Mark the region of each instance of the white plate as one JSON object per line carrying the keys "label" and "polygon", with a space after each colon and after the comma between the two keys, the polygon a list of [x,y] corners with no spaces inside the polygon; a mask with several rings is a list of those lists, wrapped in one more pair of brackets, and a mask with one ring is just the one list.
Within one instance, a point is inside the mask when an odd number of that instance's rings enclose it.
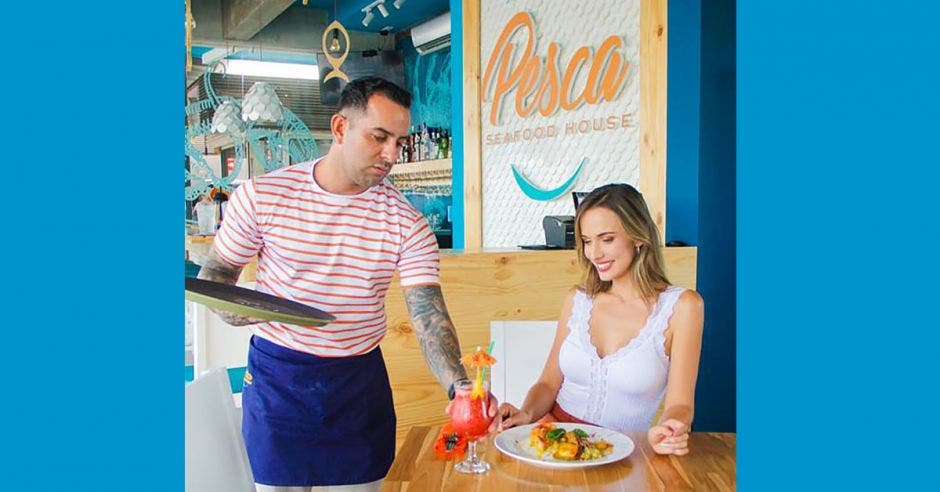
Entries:
{"label": "white plate", "polygon": [[578,460],[574,461],[557,460],[548,454],[543,454],[542,459],[538,458],[535,450],[529,444],[531,429],[538,424],[531,424],[512,428],[498,434],[494,440],[495,447],[506,455],[537,466],[549,468],[565,469],[590,467],[619,461],[631,454],[635,447],[633,441],[627,436],[617,431],[600,427],[585,424],[565,423],[555,423],[556,427],[565,429],[567,431],[578,428],[587,433],[592,441],[602,439],[613,445],[613,452],[599,459],[583,461]]}

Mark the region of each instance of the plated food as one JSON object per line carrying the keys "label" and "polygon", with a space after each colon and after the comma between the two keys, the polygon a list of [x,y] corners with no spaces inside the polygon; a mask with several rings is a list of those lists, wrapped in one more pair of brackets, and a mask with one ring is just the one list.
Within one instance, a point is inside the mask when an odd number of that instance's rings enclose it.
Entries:
{"label": "plated food", "polygon": [[610,443],[603,439],[592,439],[590,435],[581,428],[575,427],[569,430],[557,427],[554,423],[538,424],[530,430],[529,444],[535,451],[537,457],[541,459],[547,453],[555,459],[569,461],[580,460],[585,461],[599,459],[611,453],[614,446]]}
{"label": "plated food", "polygon": [[[559,423],[548,424],[532,424],[516,427],[500,432],[494,439],[494,444],[499,451],[508,456],[539,467],[564,469],[591,467],[616,462],[630,455],[635,447],[633,441],[627,436],[617,431],[587,424]],[[572,437],[577,443],[571,442]]]}

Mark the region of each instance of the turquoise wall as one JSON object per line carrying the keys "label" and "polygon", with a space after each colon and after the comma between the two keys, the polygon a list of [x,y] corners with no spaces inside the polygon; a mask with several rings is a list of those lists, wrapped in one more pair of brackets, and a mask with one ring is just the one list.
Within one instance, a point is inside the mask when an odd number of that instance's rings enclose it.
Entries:
{"label": "turquoise wall", "polygon": [[430,127],[439,127],[450,129],[452,125],[451,110],[451,49],[447,48],[419,56],[412,43],[411,38],[407,37],[398,42],[398,49],[402,52],[405,72],[406,88],[412,93],[411,122],[416,127],[424,122]]}

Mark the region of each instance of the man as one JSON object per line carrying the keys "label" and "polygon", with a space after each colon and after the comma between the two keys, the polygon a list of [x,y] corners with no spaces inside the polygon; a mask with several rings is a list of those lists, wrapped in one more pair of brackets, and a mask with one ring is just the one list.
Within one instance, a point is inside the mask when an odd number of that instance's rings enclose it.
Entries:
{"label": "man", "polygon": [[[257,289],[316,307],[335,315],[337,320],[324,327],[306,327],[252,319],[230,313],[218,313],[231,325],[254,324],[243,396],[243,433],[258,491],[308,490],[317,486],[359,484],[356,490],[377,490],[394,457],[395,418],[390,387],[379,344],[386,332],[385,296],[394,270],[398,270],[409,314],[428,367],[444,388],[467,376],[459,361],[460,347],[440,290],[438,244],[426,220],[386,178],[408,136],[410,93],[386,80],[371,77],[351,81],[344,89],[330,127],[334,141],[326,157],[256,177],[233,192],[228,210],[199,278],[234,284],[243,266],[258,254]],[[495,416],[495,401],[489,412]]]}
{"label": "man", "polygon": [[200,198],[193,208],[193,212],[197,219],[199,235],[211,235],[215,234],[217,221],[217,208],[208,192]]}

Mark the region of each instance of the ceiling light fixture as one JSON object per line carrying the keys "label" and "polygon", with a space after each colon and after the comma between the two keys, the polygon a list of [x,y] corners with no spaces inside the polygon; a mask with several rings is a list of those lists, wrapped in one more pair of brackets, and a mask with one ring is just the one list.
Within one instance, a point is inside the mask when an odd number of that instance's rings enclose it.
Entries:
{"label": "ceiling light fixture", "polygon": [[[337,0],[334,0],[334,20],[327,29],[328,31],[333,28],[332,38],[327,49],[331,54],[338,54],[342,48],[339,41],[339,31],[342,26],[338,20]],[[336,27],[333,27],[335,23]]]}
{"label": "ceiling light fixture", "polygon": [[406,0],[394,0],[393,5],[396,9],[400,9],[403,4],[404,4]]}
{"label": "ceiling light fixture", "polygon": [[375,0],[370,3],[361,9],[361,11],[366,14],[362,22],[365,27],[368,27],[368,24],[374,19],[373,9],[377,8],[383,17],[388,17],[389,13],[385,5],[385,0]]}
{"label": "ceiling light fixture", "polygon": [[317,65],[308,64],[286,63],[236,59],[229,59],[223,61],[226,74],[253,76],[316,80],[320,79]]}
{"label": "ceiling light fixture", "polygon": [[225,101],[216,108],[211,123],[210,133],[229,133],[239,135],[243,134],[246,129],[246,125],[240,117],[241,113],[241,109],[237,104],[230,101]]}
{"label": "ceiling light fixture", "polygon": [[334,29],[331,41],[330,41],[328,49],[330,53],[336,54],[341,51],[341,46],[339,40],[339,34],[338,30]]}
{"label": "ceiling light fixture", "polygon": [[243,121],[272,122],[277,122],[284,119],[284,114],[283,107],[272,85],[267,82],[255,82],[243,98],[241,116]]}
{"label": "ceiling light fixture", "polygon": [[[348,82],[350,77],[339,69],[345,60],[349,53],[350,41],[348,33],[343,25],[339,22],[338,15],[337,2],[334,0],[334,18],[333,22],[329,24],[323,34],[322,40],[322,44],[324,51],[324,57],[332,69],[325,69],[324,82],[329,80],[335,78]],[[327,41],[327,36],[332,30],[332,37],[329,43]],[[341,33],[345,41],[341,46],[339,39]]]}

